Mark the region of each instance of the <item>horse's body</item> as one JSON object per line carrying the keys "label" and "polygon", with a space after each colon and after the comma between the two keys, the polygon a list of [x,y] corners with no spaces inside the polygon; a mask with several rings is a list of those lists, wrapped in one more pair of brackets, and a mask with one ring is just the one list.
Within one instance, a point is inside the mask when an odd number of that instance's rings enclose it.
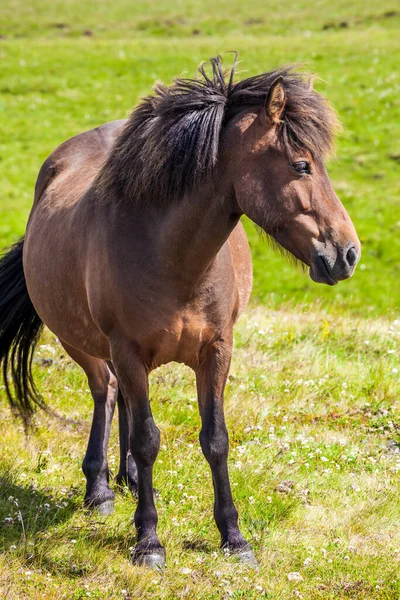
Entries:
{"label": "horse's body", "polygon": [[[61,342],[91,356],[111,361],[110,334],[120,324],[127,329],[131,344],[140,348],[141,357],[149,370],[171,361],[182,362],[196,369],[201,362],[201,351],[229,325],[233,325],[246,306],[250,295],[252,279],[250,250],[241,221],[218,240],[219,247],[209,266],[206,251],[200,262],[196,251],[189,257],[181,247],[189,237],[193,240],[203,224],[208,230],[215,216],[209,214],[205,223],[205,195],[198,200],[188,219],[180,218],[187,208],[181,205],[174,211],[151,216],[144,210],[126,212],[117,204],[98,202],[92,183],[126,121],[116,121],[76,136],[60,146],[45,162],[39,174],[34,203],[25,237],[24,252],[24,268],[30,297],[43,322],[57,335]],[[206,247],[209,240],[202,230],[198,244]],[[191,275],[195,268],[201,276],[193,282]],[[186,268],[191,272],[185,282]],[[121,256],[129,259],[121,262]]]}
{"label": "horse's body", "polygon": [[117,121],[79,135],[62,145],[47,159],[39,174],[34,203],[25,238],[0,261],[0,282],[7,288],[0,301],[5,316],[0,323],[0,359],[11,371],[16,391],[16,400],[7,386],[11,402],[24,416],[30,413],[35,395],[28,362],[43,321],[59,338],[69,355],[85,369],[95,403],[93,426],[83,467],[87,478],[86,503],[107,512],[114,496],[108,485],[107,448],[110,425],[117,397],[119,408],[121,459],[119,477],[138,490],[138,505],[135,515],[138,539],[133,560],[150,565],[164,564],[164,551],[156,535],[157,515],[153,500],[152,470],[159,446],[159,433],[152,418],[148,396],[148,375],[151,370],[170,361],[182,362],[195,370],[202,427],[200,443],[212,470],[215,495],[214,513],[224,546],[253,562],[254,556],[239,530],[227,472],[228,439],[223,414],[223,394],[231,360],[233,326],[248,302],[252,282],[251,257],[240,217],[244,212],[308,267],[313,280],[333,284],[352,275],[359,255],[359,242],[348,215],[333,192],[321,157],[330,145],[334,116],[322,98],[299,76],[286,69],[236,83],[225,81],[218,58],[212,60],[213,77],[209,79],[202,70],[203,80],[180,80],[170,88],[157,88],[156,95],[145,100],[126,122]]}

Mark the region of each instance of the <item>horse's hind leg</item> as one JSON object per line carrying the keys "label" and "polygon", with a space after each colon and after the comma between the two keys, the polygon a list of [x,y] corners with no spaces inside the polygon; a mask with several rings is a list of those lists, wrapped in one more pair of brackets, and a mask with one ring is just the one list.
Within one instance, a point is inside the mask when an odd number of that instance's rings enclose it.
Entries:
{"label": "horse's hind leg", "polygon": [[[138,487],[137,478],[137,468],[130,451],[130,437],[129,418],[122,392],[118,385],[118,392],[117,396],[118,410],[119,434],[120,458],[119,470],[116,476],[116,483],[120,486],[127,485],[132,493],[132,494],[136,496]],[[111,361],[107,361],[107,364],[112,374],[116,376],[114,367]]]}
{"label": "horse's hind leg", "polygon": [[111,346],[112,359],[125,402],[126,408],[129,416],[130,432],[130,448],[137,467],[138,477],[138,501],[134,519],[137,532],[137,540],[132,559],[135,564],[144,565],[160,570],[165,564],[165,551],[158,538],[156,531],[158,517],[154,501],[153,484],[153,467],[159,450],[160,440],[160,433],[154,422],[151,411],[149,399],[148,372],[138,356],[132,350],[131,344],[122,340],[114,340]]}
{"label": "horse's hind leg", "polygon": [[118,399],[117,397],[118,407],[119,433],[120,451],[120,462],[119,471],[116,477],[116,482],[120,485],[127,485],[132,493],[136,496],[138,487],[137,478],[137,468],[131,453],[130,451],[129,430],[129,419],[123,396],[121,390],[118,390]]}
{"label": "horse's hind leg", "polygon": [[107,461],[107,452],[111,425],[117,397],[118,388],[117,379],[108,367],[105,361],[91,356],[76,349],[61,341],[63,346],[72,359],[80,365],[87,375],[89,385],[94,401],[94,411],[89,441],[82,468],[87,480],[86,492],[84,502],[86,506],[97,509],[103,515],[111,514],[114,510],[114,494],[109,485],[109,473]]}

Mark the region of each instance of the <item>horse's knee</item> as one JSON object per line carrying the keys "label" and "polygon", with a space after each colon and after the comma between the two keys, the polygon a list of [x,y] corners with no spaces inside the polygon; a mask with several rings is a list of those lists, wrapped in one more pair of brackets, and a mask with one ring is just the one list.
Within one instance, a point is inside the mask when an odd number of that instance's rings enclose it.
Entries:
{"label": "horse's knee", "polygon": [[229,446],[228,433],[225,424],[217,429],[203,428],[200,433],[200,442],[203,453],[205,457],[211,466],[219,464],[222,462],[227,460]]}
{"label": "horse's knee", "polygon": [[131,441],[131,452],[137,466],[146,466],[153,465],[158,455],[160,444],[160,431],[156,426],[152,418],[147,418],[145,421],[133,423]]}

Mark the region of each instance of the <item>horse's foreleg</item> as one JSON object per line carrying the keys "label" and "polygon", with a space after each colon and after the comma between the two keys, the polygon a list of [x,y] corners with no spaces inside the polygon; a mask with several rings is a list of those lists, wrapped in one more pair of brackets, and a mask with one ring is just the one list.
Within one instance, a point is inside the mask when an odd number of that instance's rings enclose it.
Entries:
{"label": "horse's foreleg", "polygon": [[109,485],[109,473],[107,459],[107,452],[111,425],[116,402],[118,386],[116,377],[109,369],[104,361],[77,350],[65,343],[61,342],[68,354],[80,365],[87,375],[89,385],[94,401],[94,410],[88,446],[82,466],[87,482],[84,502],[86,506],[97,509],[103,515],[111,514],[114,510],[114,494]]}
{"label": "horse's foreleg", "polygon": [[154,501],[153,488],[153,466],[159,450],[160,442],[160,433],[154,422],[151,411],[148,393],[148,373],[138,357],[134,356],[132,349],[129,345],[125,348],[124,343],[113,343],[112,348],[112,360],[129,417],[130,429],[130,449],[137,468],[138,490],[138,503],[134,518],[137,534],[137,540],[132,559],[134,563],[160,569],[165,565],[165,552],[157,536],[156,530],[158,519]]}
{"label": "horse's foreleg", "polygon": [[238,526],[238,514],[233,502],[229,478],[227,462],[228,454],[228,435],[225,423],[223,404],[223,396],[230,365],[232,345],[230,331],[226,339],[217,341],[208,351],[208,356],[196,372],[199,408],[202,422],[202,428],[200,434],[200,443],[204,454],[211,468],[214,491],[214,515],[216,523],[221,535],[221,547],[237,555],[244,561],[254,566],[257,564],[250,546],[243,537]]}

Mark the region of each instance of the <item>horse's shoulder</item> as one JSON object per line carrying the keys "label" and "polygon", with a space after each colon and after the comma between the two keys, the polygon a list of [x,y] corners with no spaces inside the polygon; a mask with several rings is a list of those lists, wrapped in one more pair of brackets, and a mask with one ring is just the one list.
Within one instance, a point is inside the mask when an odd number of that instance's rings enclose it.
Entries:
{"label": "horse's shoulder", "polygon": [[250,249],[247,236],[245,230],[240,220],[228,238],[228,240],[237,281],[239,297],[239,304],[238,317],[241,314],[247,305],[251,293],[253,276],[252,275],[252,261]]}

